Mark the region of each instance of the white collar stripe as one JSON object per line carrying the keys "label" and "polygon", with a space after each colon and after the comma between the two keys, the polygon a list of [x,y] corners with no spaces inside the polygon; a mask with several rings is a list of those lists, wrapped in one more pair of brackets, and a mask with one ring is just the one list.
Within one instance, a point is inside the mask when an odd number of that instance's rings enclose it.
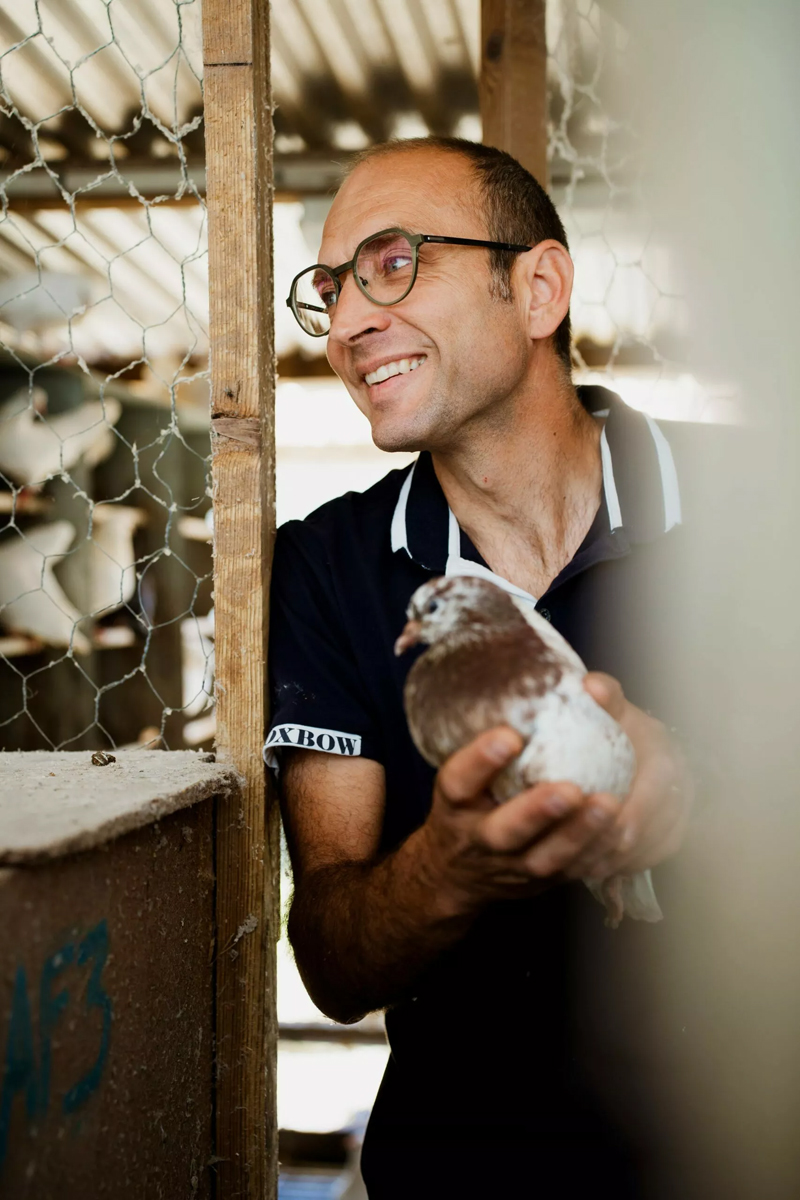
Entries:
{"label": "white collar stripe", "polygon": [[504,590],[535,605],[537,601],[535,597],[478,563],[462,558],[460,551],[461,547],[461,531],[454,513],[449,508],[448,555],[445,570],[445,576],[475,576],[488,579]]}
{"label": "white collar stripe", "polygon": [[680,494],[677,473],[671,448],[667,439],[661,429],[651,417],[644,414],[656,448],[661,476],[664,510],[664,531],[667,532],[682,521]]}
{"label": "white collar stripe", "polygon": [[[649,415],[642,414],[647,424],[657,456],[660,475],[664,518],[664,533],[682,522],[682,514],[678,478],[672,451],[668,441],[661,429]],[[611,533],[624,527],[622,512],[607,433],[605,426],[601,433],[600,445],[604,495]],[[408,506],[418,459],[411,466],[399,492],[391,523],[391,545],[393,553],[404,549],[411,558],[408,529]],[[476,566],[461,558],[461,531],[453,511],[448,510],[447,574],[468,573],[461,564]],[[593,415],[600,416],[610,410],[601,410]],[[522,592],[523,596],[530,599],[529,594]]]}
{"label": "white collar stripe", "polygon": [[402,486],[394,512],[391,525],[391,543],[392,551],[396,552],[403,549],[410,555],[408,540],[406,516],[408,500],[411,488],[416,463],[416,459]]}
{"label": "white collar stripe", "polygon": [[448,561],[453,560],[460,559],[461,555],[461,531],[457,520],[452,510],[448,508],[449,517],[448,538]]}
{"label": "white collar stripe", "polygon": [[611,532],[623,525],[621,509],[615,481],[612,461],[605,428],[603,428],[600,441],[603,482],[606,504]]}

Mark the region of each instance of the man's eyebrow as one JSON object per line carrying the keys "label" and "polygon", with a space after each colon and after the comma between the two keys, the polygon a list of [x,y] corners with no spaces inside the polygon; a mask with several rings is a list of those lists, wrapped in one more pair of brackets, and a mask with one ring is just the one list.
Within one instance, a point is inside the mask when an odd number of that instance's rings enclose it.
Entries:
{"label": "man's eyebrow", "polygon": [[[354,243],[352,249],[346,258],[341,259],[340,262],[343,263],[352,261],[356,248],[363,242],[387,229],[401,229],[406,232],[412,234],[417,234],[421,231],[415,222],[405,222],[401,220],[388,220],[386,224],[381,225]],[[339,264],[325,259],[321,256],[319,261],[330,266],[338,266]]]}

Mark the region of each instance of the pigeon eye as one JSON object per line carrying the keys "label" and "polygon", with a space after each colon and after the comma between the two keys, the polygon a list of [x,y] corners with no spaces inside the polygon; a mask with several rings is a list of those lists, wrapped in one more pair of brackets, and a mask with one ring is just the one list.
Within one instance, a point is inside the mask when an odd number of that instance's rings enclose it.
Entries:
{"label": "pigeon eye", "polygon": [[427,606],[427,612],[432,613],[436,611],[439,607],[439,601],[435,599],[431,600]]}

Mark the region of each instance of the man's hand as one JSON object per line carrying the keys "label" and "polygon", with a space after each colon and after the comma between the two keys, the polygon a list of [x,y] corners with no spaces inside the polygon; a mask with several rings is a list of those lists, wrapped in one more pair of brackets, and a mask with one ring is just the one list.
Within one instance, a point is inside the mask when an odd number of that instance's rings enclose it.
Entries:
{"label": "man's hand", "polygon": [[437,775],[431,812],[424,826],[418,831],[427,850],[426,858],[441,898],[452,905],[453,914],[472,911],[491,900],[533,895],[562,875],[572,875],[575,864],[596,851],[598,855],[607,853],[607,829],[615,823],[619,813],[619,799],[606,795],[584,796],[575,784],[564,782],[540,783],[498,806],[488,791],[494,777],[523,749],[522,737],[504,725],[481,735],[449,758]]}
{"label": "man's hand", "polygon": [[634,873],[678,849],[687,821],[692,789],[682,759],[663,726],[626,701],[618,684],[608,676],[589,675],[586,689],[620,722],[632,740],[637,756],[637,775],[625,802],[609,794],[585,795],[569,782],[542,782],[498,806],[490,794],[491,781],[522,750],[522,737],[506,726],[488,731],[454,754],[438,771],[429,818],[389,855],[378,853],[386,792],[381,766],[368,760],[339,758],[314,751],[294,751],[283,775],[285,818],[295,872],[295,893],[289,921],[290,934],[305,982],[319,1007],[335,1020],[348,1022],[411,995],[423,972],[466,933],[477,914],[492,901],[530,896],[563,879]]}
{"label": "man's hand", "polygon": [[637,770],[630,792],[605,832],[571,868],[568,874],[601,879],[617,874],[629,875],[655,865],[678,850],[685,834],[694,797],[693,783],[683,755],[663,724],[632,704],[626,699],[619,683],[609,675],[595,672],[585,676],[584,685],[591,696],[618,721],[632,742],[636,754]]}
{"label": "man's hand", "polygon": [[634,746],[638,768],[630,793],[624,800],[604,793],[584,795],[570,782],[541,782],[498,807],[489,791],[492,780],[522,749],[522,738],[507,726],[488,731],[450,757],[437,775],[431,812],[420,832],[428,849],[428,861],[459,912],[492,900],[534,894],[559,878],[607,878],[616,874],[633,874],[656,864],[679,848],[687,825],[693,797],[692,783],[682,755],[662,724],[627,701],[618,682],[608,675],[590,672],[585,681],[587,692],[620,723]]}

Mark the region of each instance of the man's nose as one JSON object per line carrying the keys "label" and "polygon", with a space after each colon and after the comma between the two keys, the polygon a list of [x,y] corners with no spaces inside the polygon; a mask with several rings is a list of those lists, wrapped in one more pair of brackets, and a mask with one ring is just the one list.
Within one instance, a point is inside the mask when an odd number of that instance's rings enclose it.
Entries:
{"label": "man's nose", "polygon": [[390,325],[391,317],[387,308],[373,303],[364,295],[355,282],[352,273],[348,272],[341,289],[331,321],[329,339],[344,345],[351,345],[367,333],[384,331]]}

